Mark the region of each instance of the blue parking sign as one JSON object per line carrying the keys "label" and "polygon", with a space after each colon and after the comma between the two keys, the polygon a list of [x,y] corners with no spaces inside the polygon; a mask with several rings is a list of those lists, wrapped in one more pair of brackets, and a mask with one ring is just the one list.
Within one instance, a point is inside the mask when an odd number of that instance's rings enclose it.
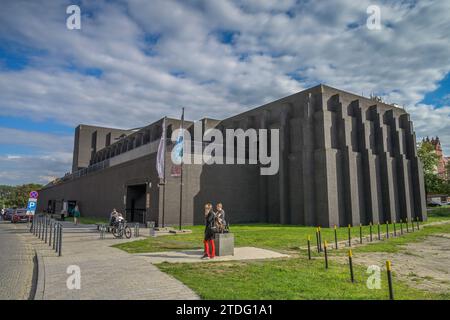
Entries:
{"label": "blue parking sign", "polygon": [[37,204],[37,199],[33,198],[31,198],[28,200],[27,209],[27,215],[34,215],[36,210]]}

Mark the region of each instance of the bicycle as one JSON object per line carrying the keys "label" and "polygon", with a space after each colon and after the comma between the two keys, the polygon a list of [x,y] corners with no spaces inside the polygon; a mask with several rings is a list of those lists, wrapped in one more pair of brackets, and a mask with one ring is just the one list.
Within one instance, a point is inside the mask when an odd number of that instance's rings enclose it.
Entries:
{"label": "bicycle", "polygon": [[125,235],[126,238],[129,239],[131,238],[132,234],[131,228],[123,221],[121,221],[116,223],[115,223],[112,229],[112,233],[115,238],[121,238]]}

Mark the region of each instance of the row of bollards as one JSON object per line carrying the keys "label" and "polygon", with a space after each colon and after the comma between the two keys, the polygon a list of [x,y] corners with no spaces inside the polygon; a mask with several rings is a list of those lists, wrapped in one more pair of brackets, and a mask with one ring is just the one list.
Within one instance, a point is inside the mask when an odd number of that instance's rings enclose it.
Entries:
{"label": "row of bollards", "polygon": [[41,215],[37,215],[33,218],[30,229],[30,232],[45,243],[49,245],[56,252],[58,256],[62,256],[62,248],[63,228],[62,224],[52,219],[47,216]]}
{"label": "row of bollards", "polygon": [[[328,248],[327,240],[323,241],[323,248],[322,245],[322,240],[321,229],[320,226],[316,228],[316,244],[318,253],[324,252],[325,269],[329,269]],[[413,233],[415,229],[419,230],[420,226],[418,217],[416,220],[416,225],[415,227],[413,219],[400,220],[400,235],[404,235],[403,226],[404,222],[406,226],[406,232],[409,233],[409,223],[411,223],[411,229]],[[386,261],[386,265],[389,291],[389,297],[392,301],[394,299],[392,279],[392,270],[390,261]],[[348,254],[350,273],[350,279],[352,283],[355,281],[353,266],[353,254],[350,248]],[[307,241],[308,259],[311,260],[311,238],[308,234]],[[335,250],[339,248],[338,244],[337,227],[335,224],[334,229]],[[371,221],[369,225],[369,241],[373,243],[373,225]],[[352,245],[351,238],[351,231],[352,227],[349,223],[348,228],[348,243],[349,249]],[[363,242],[363,236],[362,223],[359,226],[359,239],[361,245]],[[397,238],[397,222],[393,220],[393,236]],[[388,220],[385,225],[386,227],[386,239],[390,239],[389,222]],[[377,230],[378,240],[381,240],[381,226],[379,222],[377,224]]]}

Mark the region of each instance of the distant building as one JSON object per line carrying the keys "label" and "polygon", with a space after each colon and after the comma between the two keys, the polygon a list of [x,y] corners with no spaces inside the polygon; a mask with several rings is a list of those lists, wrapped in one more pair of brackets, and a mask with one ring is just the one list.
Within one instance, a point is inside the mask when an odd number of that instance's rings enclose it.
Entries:
{"label": "distant building", "polygon": [[[426,220],[425,196],[422,165],[417,155],[415,134],[409,115],[404,109],[322,85],[320,85],[223,120],[205,119],[200,120],[203,129],[215,128],[223,132],[227,129],[279,129],[279,170],[276,175],[260,176],[261,164],[220,165],[190,164],[183,167],[182,225],[203,224],[203,204],[223,202],[229,223],[254,222],[331,226],[355,225],[409,219]],[[166,155],[166,186],[159,185],[156,167],[156,154],[163,129],[163,118],[138,130],[122,130],[80,125],[75,132],[73,173],[43,187],[40,193],[38,211],[57,212],[79,205],[82,215],[88,216],[107,217],[113,208],[126,213],[126,220],[140,222],[155,221],[157,225],[178,225],[180,208],[179,200],[180,178],[171,161],[172,142],[168,141]],[[167,138],[180,126],[180,120],[170,118],[166,120]],[[191,131],[195,123],[185,120],[185,128]],[[197,142],[204,146],[204,140]]]}
{"label": "distant building", "polygon": [[430,142],[433,146],[435,151],[439,158],[438,159],[438,163],[436,167],[435,172],[437,174],[443,179],[448,180],[449,178],[447,168],[447,164],[449,163],[450,157],[445,157],[442,149],[440,140],[438,136],[437,135],[434,139],[433,136],[430,141],[429,137],[423,139],[423,141]]}

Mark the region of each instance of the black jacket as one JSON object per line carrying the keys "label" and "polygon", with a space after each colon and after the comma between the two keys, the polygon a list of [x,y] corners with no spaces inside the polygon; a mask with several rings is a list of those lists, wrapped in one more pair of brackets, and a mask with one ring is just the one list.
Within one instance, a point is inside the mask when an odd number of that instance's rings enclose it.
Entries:
{"label": "black jacket", "polygon": [[215,225],[215,215],[213,211],[211,210],[205,218],[205,235],[204,240],[210,240],[214,239],[214,233],[213,228]]}

